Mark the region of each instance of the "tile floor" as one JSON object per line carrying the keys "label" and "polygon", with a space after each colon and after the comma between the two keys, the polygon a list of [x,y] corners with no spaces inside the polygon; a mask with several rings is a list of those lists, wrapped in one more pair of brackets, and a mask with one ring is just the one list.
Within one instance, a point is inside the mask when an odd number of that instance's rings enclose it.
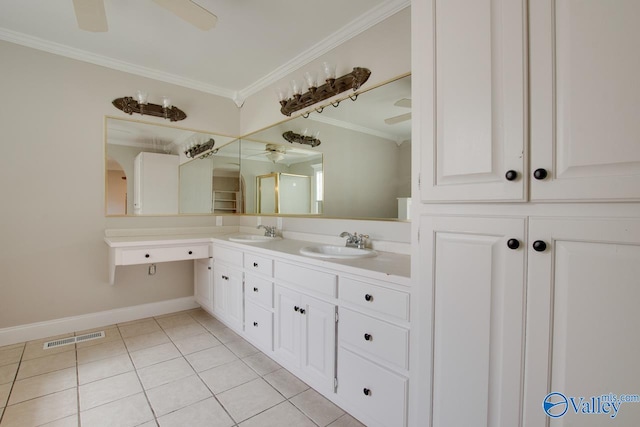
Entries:
{"label": "tile floor", "polygon": [[351,427],[363,425],[302,382],[203,310],[197,309],[95,329],[107,332],[105,338],[43,350],[43,343],[54,337],[0,348],[0,427],[27,426],[65,427],[136,426],[180,426],[261,427],[276,426],[299,427],[312,426]]}

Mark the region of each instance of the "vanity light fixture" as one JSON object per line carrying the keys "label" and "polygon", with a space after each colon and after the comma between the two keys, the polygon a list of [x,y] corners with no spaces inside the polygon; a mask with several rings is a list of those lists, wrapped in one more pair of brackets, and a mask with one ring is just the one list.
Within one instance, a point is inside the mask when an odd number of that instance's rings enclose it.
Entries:
{"label": "vanity light fixture", "polygon": [[315,147],[321,144],[321,140],[317,139],[318,133],[314,136],[298,134],[292,131],[288,131],[282,134],[284,139],[291,143],[296,143],[310,145],[311,147]]}
{"label": "vanity light fixture", "polygon": [[[290,117],[292,113],[332,97],[350,89],[355,91],[361,87],[369,78],[371,72],[368,68],[355,67],[352,72],[337,78],[335,72],[335,66],[325,62],[323,68],[326,77],[325,84],[318,86],[314,75],[308,72],[304,75],[306,83],[309,88],[307,92],[302,93],[302,85],[295,80],[291,82],[291,94],[290,98],[284,90],[278,90],[279,101],[281,106],[281,113]],[[358,95],[351,97],[354,102]],[[333,105],[337,107],[339,101]]]}
{"label": "vanity light fixture", "polygon": [[162,105],[148,103],[148,94],[138,90],[135,97],[124,97],[113,100],[112,103],[115,107],[130,115],[135,112],[139,114],[165,118],[171,121],[179,121],[185,119],[187,116],[182,110],[172,105],[170,98],[166,97],[162,97]]}
{"label": "vanity light fixture", "polygon": [[[210,138],[207,142],[200,144],[200,143],[192,145],[184,151],[185,156],[189,158],[196,158],[200,154],[212,149],[215,143],[214,139]],[[212,155],[216,149],[200,157],[202,159],[206,158]]]}

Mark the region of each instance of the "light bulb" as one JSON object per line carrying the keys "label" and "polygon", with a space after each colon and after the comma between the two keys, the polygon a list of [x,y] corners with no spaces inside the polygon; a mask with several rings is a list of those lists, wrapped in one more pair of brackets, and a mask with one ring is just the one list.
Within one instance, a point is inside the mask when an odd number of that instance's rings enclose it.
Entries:
{"label": "light bulb", "polygon": [[335,79],[336,77],[336,65],[334,65],[328,62],[323,62],[322,66],[327,79]]}
{"label": "light bulb", "polygon": [[302,89],[301,86],[298,81],[294,79],[294,80],[291,81],[291,88],[293,95],[298,95],[302,93]]}
{"label": "light bulb", "polygon": [[139,104],[144,105],[146,105],[148,100],[148,93],[138,90],[136,93],[136,98]]}
{"label": "light bulb", "polygon": [[309,88],[316,87],[317,87],[317,78],[315,73],[312,74],[311,72],[305,72],[304,77],[307,84]]}
{"label": "light bulb", "polygon": [[162,99],[162,104],[163,108],[168,109],[169,109],[172,107],[172,103],[170,98],[166,96],[163,96]]}

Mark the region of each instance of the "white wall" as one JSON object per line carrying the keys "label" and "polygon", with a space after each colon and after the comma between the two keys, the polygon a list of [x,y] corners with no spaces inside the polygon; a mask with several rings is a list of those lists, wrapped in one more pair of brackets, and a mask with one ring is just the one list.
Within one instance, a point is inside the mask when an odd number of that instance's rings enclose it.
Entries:
{"label": "white wall", "polygon": [[[212,216],[133,218],[105,218],[105,171],[104,116],[129,117],[111,105],[112,99],[133,94],[139,88],[149,92],[151,102],[159,102],[161,94],[169,96],[189,116],[179,124],[185,127],[232,135],[239,134],[239,111],[231,100],[74,60],[5,42],[0,42],[0,94],[0,125],[2,153],[0,160],[0,199],[2,203],[0,219],[0,269],[2,276],[0,290],[0,328],[165,300],[192,295],[192,265],[189,261],[158,265],[156,276],[147,276],[146,265],[118,268],[115,287],[107,283],[107,247],[103,240],[105,228],[210,226],[216,223]],[[145,121],[161,123],[166,120],[144,116]]]}

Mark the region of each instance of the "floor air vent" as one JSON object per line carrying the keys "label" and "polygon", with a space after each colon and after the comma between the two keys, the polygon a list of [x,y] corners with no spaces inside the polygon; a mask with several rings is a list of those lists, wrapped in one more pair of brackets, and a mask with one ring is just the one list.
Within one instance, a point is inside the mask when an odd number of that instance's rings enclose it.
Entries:
{"label": "floor air vent", "polygon": [[94,332],[78,336],[65,338],[44,343],[43,349],[49,349],[71,344],[83,342],[97,339],[106,337],[104,331],[99,332]]}

